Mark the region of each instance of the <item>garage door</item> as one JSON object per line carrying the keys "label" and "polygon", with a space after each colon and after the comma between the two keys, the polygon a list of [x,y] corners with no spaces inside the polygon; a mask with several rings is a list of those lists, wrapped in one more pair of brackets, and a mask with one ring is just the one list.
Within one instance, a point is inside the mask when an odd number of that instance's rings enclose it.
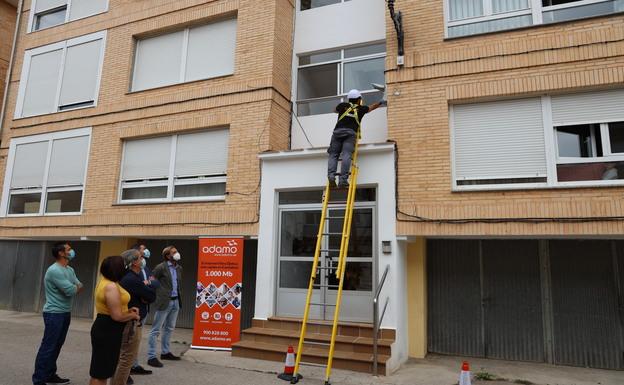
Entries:
{"label": "garage door", "polygon": [[569,365],[616,369],[624,369],[624,340],[622,320],[624,315],[624,290],[621,284],[624,274],[624,242],[615,241],[533,240],[463,240],[442,239],[427,241],[428,296],[428,344],[429,352],[513,360],[547,362]]}

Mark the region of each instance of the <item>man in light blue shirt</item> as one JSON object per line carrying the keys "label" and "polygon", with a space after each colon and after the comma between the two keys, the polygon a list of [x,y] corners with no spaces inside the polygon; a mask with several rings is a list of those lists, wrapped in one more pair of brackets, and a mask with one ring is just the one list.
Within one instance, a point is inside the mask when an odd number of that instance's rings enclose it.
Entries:
{"label": "man in light blue shirt", "polygon": [[52,247],[52,254],[56,261],[47,269],[44,280],[46,302],[43,308],[43,317],[45,326],[44,335],[35,362],[35,369],[32,379],[34,385],[59,384],[70,384],[69,379],[60,378],[57,373],[57,367],[56,363],[67,334],[71,319],[71,310],[75,295],[82,291],[83,285],[77,278],[73,268],[69,266],[69,262],[76,256],[75,252],[67,242],[59,242]]}

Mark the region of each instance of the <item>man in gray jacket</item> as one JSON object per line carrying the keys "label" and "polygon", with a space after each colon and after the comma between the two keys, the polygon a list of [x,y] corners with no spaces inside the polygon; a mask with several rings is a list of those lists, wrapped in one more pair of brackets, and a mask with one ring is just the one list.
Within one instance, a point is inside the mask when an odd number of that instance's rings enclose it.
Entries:
{"label": "man in gray jacket", "polygon": [[159,281],[160,285],[156,291],[156,299],[154,306],[156,310],[149,338],[148,359],[148,365],[155,367],[163,367],[163,365],[158,359],[156,353],[156,341],[160,333],[161,328],[164,328],[161,340],[161,360],[180,360],[180,357],[173,355],[170,350],[170,343],[171,335],[175,327],[178,314],[181,304],[182,291],[181,293],[182,268],[179,264],[181,257],[175,246],[168,246],[163,250],[162,254],[164,261],[155,267],[151,274]]}

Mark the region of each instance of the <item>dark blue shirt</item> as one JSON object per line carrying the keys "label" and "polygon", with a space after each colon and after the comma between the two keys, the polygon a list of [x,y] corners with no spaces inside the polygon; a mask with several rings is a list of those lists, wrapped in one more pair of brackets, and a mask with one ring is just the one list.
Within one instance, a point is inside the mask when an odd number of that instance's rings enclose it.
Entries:
{"label": "dark blue shirt", "polygon": [[148,285],[145,285],[142,278],[142,274],[129,270],[119,283],[130,295],[130,300],[127,307],[138,307],[141,320],[142,322],[148,313],[148,304],[154,302],[156,298],[156,294],[154,289]]}

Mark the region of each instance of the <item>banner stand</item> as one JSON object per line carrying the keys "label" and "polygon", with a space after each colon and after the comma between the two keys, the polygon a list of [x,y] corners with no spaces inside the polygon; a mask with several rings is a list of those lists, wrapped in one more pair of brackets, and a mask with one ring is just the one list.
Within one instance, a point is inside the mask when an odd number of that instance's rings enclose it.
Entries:
{"label": "banner stand", "polygon": [[240,333],[242,298],[243,256],[244,237],[231,238],[199,238],[198,273],[196,291],[196,305],[194,321],[192,348],[206,350],[231,350],[232,344],[239,341]]}

